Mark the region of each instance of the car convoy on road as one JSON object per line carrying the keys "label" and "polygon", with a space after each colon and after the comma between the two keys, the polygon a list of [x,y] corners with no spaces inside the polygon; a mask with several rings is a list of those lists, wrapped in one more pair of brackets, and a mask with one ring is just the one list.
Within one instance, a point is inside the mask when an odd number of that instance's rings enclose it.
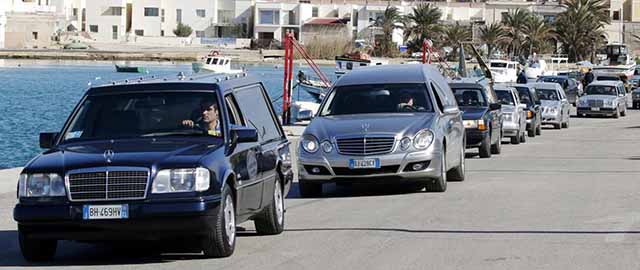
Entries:
{"label": "car convoy on road", "polygon": [[[299,177],[298,187],[302,197],[320,197],[324,183],[376,182],[384,180],[417,183],[430,192],[445,192],[449,181],[465,181],[465,149],[478,147],[480,158],[501,154],[502,138],[508,138],[512,144],[519,144],[541,134],[542,125],[549,124],[558,129],[569,127],[571,101],[557,79],[573,86],[567,78],[554,77],[553,82],[495,85],[486,79],[467,78],[446,80],[432,65],[385,65],[357,69],[342,76],[332,87],[324,99],[315,118],[308,125],[301,136],[297,153],[298,167],[293,167],[290,145],[262,83],[246,74],[223,77],[208,75],[118,82],[90,88],[81,99],[59,133],[40,133],[40,146],[47,150],[26,164],[19,178],[14,218],[18,223],[18,240],[24,258],[29,261],[44,261],[53,259],[59,239],[91,242],[126,240],[180,241],[210,257],[227,257],[234,252],[237,224],[252,220],[258,234],[280,234],[285,226],[285,198],[292,184],[295,170]],[[627,95],[623,83],[618,81],[596,81],[585,88],[584,95],[576,91],[578,115],[625,116]],[[640,94],[633,93],[634,107],[640,100]]]}

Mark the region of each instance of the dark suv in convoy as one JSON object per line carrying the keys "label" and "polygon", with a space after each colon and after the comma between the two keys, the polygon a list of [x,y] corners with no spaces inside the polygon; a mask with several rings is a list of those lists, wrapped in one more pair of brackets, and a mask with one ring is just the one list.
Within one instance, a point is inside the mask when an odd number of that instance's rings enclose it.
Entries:
{"label": "dark suv in convoy", "polygon": [[452,80],[449,84],[456,98],[458,105],[463,112],[463,122],[465,127],[466,137],[466,148],[479,148],[479,154],[481,158],[487,158],[494,154],[500,154],[501,150],[501,143],[503,122],[501,110],[502,106],[498,99],[496,94],[491,85],[483,81],[477,81],[473,79]]}
{"label": "dark suv in convoy", "polygon": [[19,244],[24,258],[29,261],[50,260],[55,254],[58,240],[96,241],[143,240],[179,241],[202,251],[206,257],[229,257],[235,249],[236,224],[253,219],[258,234],[280,234],[284,226],[284,199],[293,178],[289,145],[262,83],[243,74],[223,78],[212,76],[187,77],[182,74],[174,78],[127,81],[89,89],[75,108],[59,133],[40,133],[40,147],[48,149],[29,162],[20,174],[18,186],[18,202],[14,210],[14,218],[18,223]]}
{"label": "dark suv in convoy", "polygon": [[538,97],[535,88],[528,85],[522,84],[511,85],[516,88],[518,92],[521,103],[526,104],[527,108],[527,132],[529,137],[534,137],[537,135],[541,135],[542,115],[541,102]]}

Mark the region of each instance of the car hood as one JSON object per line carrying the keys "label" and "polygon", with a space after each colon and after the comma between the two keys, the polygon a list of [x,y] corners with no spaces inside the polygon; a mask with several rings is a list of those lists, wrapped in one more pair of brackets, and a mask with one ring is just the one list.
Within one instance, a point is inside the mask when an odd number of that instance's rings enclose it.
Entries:
{"label": "car hood", "polygon": [[[111,166],[158,168],[180,166],[193,167],[198,165],[203,155],[220,147],[221,141],[212,145],[202,140],[191,140],[183,138],[179,139],[141,139],[129,140],[95,141],[63,145],[43,153],[30,161],[25,168],[25,172],[53,172],[63,174],[70,170],[85,168]],[[109,162],[106,157],[106,150],[111,150],[113,154]]]}
{"label": "car hood", "polygon": [[609,95],[588,95],[580,98],[580,100],[587,100],[585,101],[592,100],[616,100],[617,98],[617,96]]}
{"label": "car hood", "polygon": [[488,109],[487,107],[474,107],[476,106],[471,107],[467,106],[460,107],[460,108],[463,112],[463,119],[466,120],[470,120],[481,119]]}
{"label": "car hood", "polygon": [[541,100],[541,106],[546,107],[560,107],[561,104],[560,101],[552,100]]}
{"label": "car hood", "polygon": [[331,138],[337,136],[346,136],[363,134],[390,133],[404,135],[410,135],[422,129],[431,127],[435,117],[435,113],[403,113],[401,114],[395,113],[393,114],[369,114],[328,116],[315,118],[305,130],[304,134],[311,134],[320,140]]}

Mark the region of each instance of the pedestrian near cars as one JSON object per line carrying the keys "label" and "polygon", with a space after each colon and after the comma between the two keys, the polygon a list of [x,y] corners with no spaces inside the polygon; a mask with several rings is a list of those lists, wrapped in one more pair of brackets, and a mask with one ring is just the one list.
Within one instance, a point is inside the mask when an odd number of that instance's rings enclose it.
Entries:
{"label": "pedestrian near cars", "polygon": [[517,81],[515,81],[519,84],[526,84],[527,82],[527,77],[525,72],[524,69],[520,68],[519,69],[518,75],[517,77]]}
{"label": "pedestrian near cars", "polygon": [[583,86],[586,90],[586,86],[587,86],[593,81],[595,77],[593,73],[592,68],[589,68],[587,72],[584,77],[583,85],[585,86]]}

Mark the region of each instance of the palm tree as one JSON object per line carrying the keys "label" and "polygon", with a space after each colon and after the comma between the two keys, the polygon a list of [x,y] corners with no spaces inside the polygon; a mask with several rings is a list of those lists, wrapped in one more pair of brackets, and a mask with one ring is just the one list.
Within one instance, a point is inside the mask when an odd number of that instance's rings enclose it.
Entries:
{"label": "palm tree", "polygon": [[442,15],[441,11],[436,6],[429,4],[419,4],[413,8],[413,12],[407,16],[413,23],[410,29],[410,36],[413,36],[413,45],[421,46],[423,39],[428,38],[434,40],[439,36],[443,29],[439,23]]}
{"label": "palm tree", "polygon": [[525,24],[524,28],[526,32],[525,37],[525,48],[528,48],[530,55],[534,51],[538,51],[538,54],[548,50],[550,46],[550,39],[554,36],[553,31],[554,31],[553,27],[545,22],[542,17],[536,16],[530,16],[529,20]]}
{"label": "palm tree", "polygon": [[562,43],[562,48],[564,52],[568,53],[570,60],[573,61],[585,59],[592,54],[595,46],[603,43],[604,28],[610,21],[607,0],[569,0],[563,4],[565,11],[559,14],[555,23],[558,41]]}
{"label": "palm tree", "polygon": [[445,28],[443,35],[443,45],[451,47],[453,50],[451,56],[453,59],[457,58],[458,50],[462,42],[468,41],[472,39],[472,34],[471,30],[468,26],[460,25],[458,21],[456,23]]}
{"label": "palm tree", "polygon": [[516,9],[506,14],[505,18],[504,23],[506,27],[507,35],[511,40],[511,42],[508,47],[510,51],[513,55],[520,56],[521,52],[521,45],[524,39],[525,25],[528,20],[530,16],[530,12],[526,10],[520,9]]}
{"label": "palm tree", "polygon": [[389,55],[393,46],[392,37],[394,29],[401,28],[397,24],[400,20],[401,17],[397,8],[388,6],[385,10],[384,15],[376,20],[374,26],[382,28],[383,34],[383,39],[381,43],[381,50],[383,55]]}
{"label": "palm tree", "polygon": [[488,57],[492,57],[491,56],[495,47],[498,47],[506,41],[507,34],[502,25],[498,23],[492,23],[492,24],[484,26],[480,28],[480,39],[486,44],[487,48],[487,53]]}

